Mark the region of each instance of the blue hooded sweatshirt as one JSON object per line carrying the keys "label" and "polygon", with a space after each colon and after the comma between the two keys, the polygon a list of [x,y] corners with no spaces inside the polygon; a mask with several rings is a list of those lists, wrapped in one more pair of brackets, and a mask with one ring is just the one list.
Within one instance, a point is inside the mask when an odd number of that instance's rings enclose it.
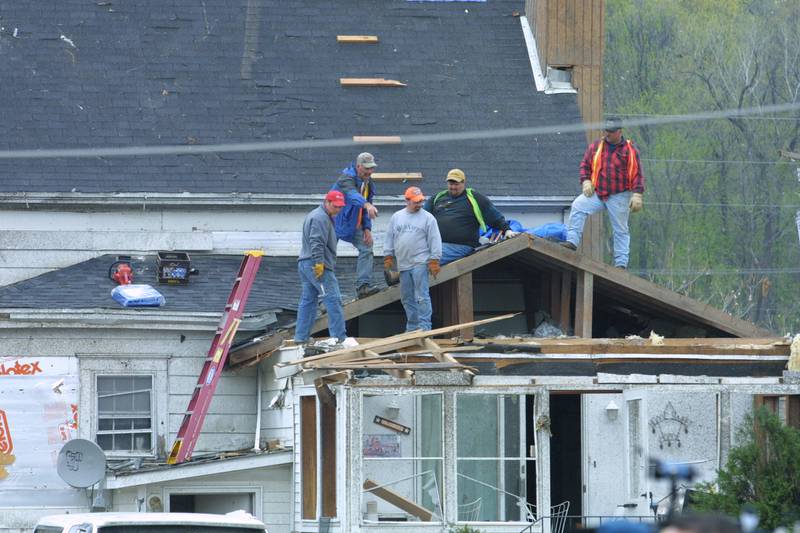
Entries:
{"label": "blue hooded sweatshirt", "polygon": [[363,207],[366,202],[372,203],[375,192],[373,180],[369,180],[366,199],[361,192],[364,181],[358,177],[354,162],[343,170],[342,174],[330,190],[337,190],[343,193],[345,197],[346,205],[334,219],[335,229],[338,238],[352,243],[360,216],[361,220],[361,226],[363,230],[371,230],[371,220]]}

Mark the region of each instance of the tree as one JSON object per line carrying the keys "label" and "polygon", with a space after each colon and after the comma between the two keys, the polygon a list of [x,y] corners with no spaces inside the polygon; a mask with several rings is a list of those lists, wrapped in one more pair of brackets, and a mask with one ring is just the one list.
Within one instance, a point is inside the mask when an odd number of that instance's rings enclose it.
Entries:
{"label": "tree", "polygon": [[761,519],[760,528],[771,530],[779,526],[790,526],[800,519],[800,431],[783,424],[778,417],[765,408],[760,408],[749,417],[740,431],[741,445],[732,449],[725,467],[719,471],[717,482],[699,485],[699,494],[693,494],[693,507],[703,511],[722,512],[737,517],[743,505],[750,504],[756,508]]}

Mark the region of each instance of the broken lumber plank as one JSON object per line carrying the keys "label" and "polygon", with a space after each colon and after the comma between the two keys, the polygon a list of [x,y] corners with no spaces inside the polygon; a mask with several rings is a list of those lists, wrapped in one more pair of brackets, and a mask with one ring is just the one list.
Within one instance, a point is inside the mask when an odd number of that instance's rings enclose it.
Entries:
{"label": "broken lumber plank", "polygon": [[379,42],[378,36],[370,35],[337,35],[337,42],[345,44],[374,44]]}
{"label": "broken lumber plank", "polygon": [[381,181],[401,181],[403,182],[411,180],[422,180],[423,178],[422,173],[416,172],[409,173],[373,173],[371,177],[372,180]]}
{"label": "broken lumber plank", "polygon": [[353,142],[363,144],[399,144],[402,142],[400,136],[353,136]]}
{"label": "broken lumber plank", "polygon": [[344,87],[406,87],[407,85],[397,80],[394,80],[382,78],[340,78],[340,84]]}
{"label": "broken lumber plank", "polygon": [[407,370],[430,371],[455,370],[465,369],[473,371],[477,369],[462,364],[458,362],[453,363],[447,362],[422,362],[420,363],[393,363],[373,365],[374,364],[348,363],[334,363],[330,365],[320,365],[316,369],[325,370],[351,370],[355,369],[380,370]]}
{"label": "broken lumber plank", "polygon": [[334,406],[336,405],[336,398],[334,393],[329,387],[327,383],[321,378],[317,378],[314,382],[316,394],[320,401],[329,405]]}
{"label": "broken lumber plank", "polygon": [[[458,361],[451,355],[445,352],[440,350],[438,345],[432,340],[428,338],[424,338],[421,343],[422,346],[431,350],[431,354],[442,363],[447,363],[459,365]],[[464,372],[474,375],[474,371],[467,368],[463,368]]]}
{"label": "broken lumber plank", "polygon": [[419,339],[447,333],[471,326],[475,326],[512,318],[519,313],[512,313],[462,324],[458,324],[427,331],[413,331],[377,340],[351,348],[334,351],[319,355],[287,362],[279,363],[275,366],[287,366],[295,364],[305,365],[322,360],[329,362],[337,360],[348,359],[352,352],[371,350],[379,353],[383,351],[396,350],[406,346],[417,345]]}
{"label": "broken lumber plank", "polygon": [[404,497],[396,492],[381,486],[370,479],[365,479],[363,486],[365,491],[370,492],[404,511],[418,518],[422,521],[431,521],[433,513],[427,509]]}

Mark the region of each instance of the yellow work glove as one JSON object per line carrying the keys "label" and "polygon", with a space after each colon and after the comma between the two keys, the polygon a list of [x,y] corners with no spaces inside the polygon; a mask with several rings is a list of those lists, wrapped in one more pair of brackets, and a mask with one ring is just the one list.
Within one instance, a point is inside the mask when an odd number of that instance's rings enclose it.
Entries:
{"label": "yellow work glove", "polygon": [[642,210],[643,204],[643,197],[642,193],[633,193],[629,203],[629,207],[631,212],[637,212]]}
{"label": "yellow work glove", "polygon": [[594,193],[594,188],[592,184],[591,180],[587,179],[582,181],[582,193],[587,197],[591,197]]}
{"label": "yellow work glove", "polygon": [[315,278],[319,279],[323,276],[324,270],[324,263],[316,263],[313,267]]}
{"label": "yellow work glove", "polygon": [[392,269],[394,262],[394,257],[390,255],[386,255],[384,258],[384,270],[387,271]]}
{"label": "yellow work glove", "polygon": [[441,270],[440,261],[436,259],[431,259],[428,263],[428,269],[430,273],[435,279]]}

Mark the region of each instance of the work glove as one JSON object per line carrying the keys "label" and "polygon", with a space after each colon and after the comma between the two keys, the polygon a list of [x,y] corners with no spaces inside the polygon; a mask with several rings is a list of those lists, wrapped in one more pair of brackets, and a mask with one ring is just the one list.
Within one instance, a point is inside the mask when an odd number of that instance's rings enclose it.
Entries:
{"label": "work glove", "polygon": [[313,267],[314,274],[316,279],[320,279],[323,275],[324,271],[324,263],[316,263]]}
{"label": "work glove", "polygon": [[428,270],[431,276],[432,275],[435,279],[440,272],[441,268],[439,259],[432,259],[428,261]]}
{"label": "work glove", "polygon": [[643,197],[642,193],[633,193],[629,203],[629,207],[631,212],[637,212],[642,210],[643,204]]}
{"label": "work glove", "polygon": [[384,255],[384,270],[386,271],[391,270],[394,264],[394,257],[390,255],[386,255],[385,257]]}
{"label": "work glove", "polygon": [[506,230],[504,233],[504,237],[505,239],[509,239],[519,235],[519,232],[518,232],[511,230]]}
{"label": "work glove", "polygon": [[587,179],[582,181],[582,193],[587,197],[591,197],[594,193],[594,188],[592,184],[591,180]]}

